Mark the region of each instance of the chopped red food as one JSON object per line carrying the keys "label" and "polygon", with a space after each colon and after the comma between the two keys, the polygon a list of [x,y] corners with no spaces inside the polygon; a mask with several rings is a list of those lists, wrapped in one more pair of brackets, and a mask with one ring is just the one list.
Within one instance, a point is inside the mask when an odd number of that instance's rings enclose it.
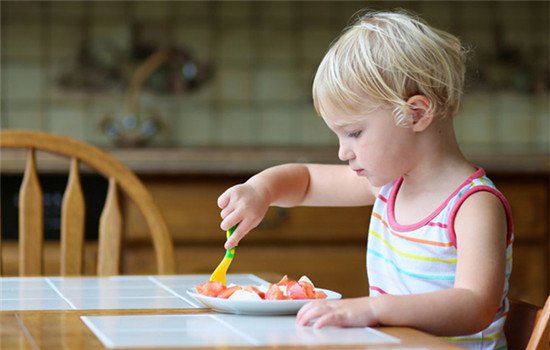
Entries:
{"label": "chopped red food", "polygon": [[216,297],[223,291],[227,288],[221,283],[219,282],[213,282],[209,281],[201,285],[197,285],[195,286],[197,293],[207,296],[211,296]]}
{"label": "chopped red food", "polygon": [[217,296],[217,297],[226,299],[228,298],[232,295],[238,290],[242,288],[241,287],[236,285],[227,288],[221,291]]}
{"label": "chopped red food", "polygon": [[266,293],[261,290],[260,289],[258,286],[250,285],[249,286],[243,287],[242,288],[243,290],[255,293],[262,299],[266,299]]}
{"label": "chopped red food", "polygon": [[317,299],[325,299],[327,298],[327,294],[326,293],[322,291],[316,290],[315,293],[314,298]]}
{"label": "chopped red food", "polygon": [[287,293],[291,300],[292,299],[308,299],[308,298],[304,290],[300,284],[296,282],[297,283],[289,284],[287,287]]}
{"label": "chopped red food", "polygon": [[269,287],[256,286],[252,285],[246,286],[231,285],[227,287],[218,282],[212,282],[208,281],[201,285],[196,285],[195,288],[197,293],[202,295],[227,299],[234,295],[236,291],[244,291],[238,293],[241,298],[243,294],[250,297],[250,300],[256,299],[271,300],[294,300],[317,299],[324,299],[328,297],[323,291],[317,290],[308,278],[304,276],[297,281],[289,279],[286,275],[279,282],[269,285]]}
{"label": "chopped red food", "polygon": [[271,284],[265,296],[266,301],[267,300],[286,300],[290,299],[290,297],[284,295],[283,290],[279,288],[280,286],[276,284]]}

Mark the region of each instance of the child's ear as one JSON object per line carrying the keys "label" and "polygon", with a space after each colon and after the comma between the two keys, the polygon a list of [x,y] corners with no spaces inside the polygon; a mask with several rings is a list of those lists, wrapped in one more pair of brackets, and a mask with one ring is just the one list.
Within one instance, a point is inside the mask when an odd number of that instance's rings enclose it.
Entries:
{"label": "child's ear", "polygon": [[419,132],[425,130],[432,122],[434,117],[431,108],[431,103],[429,99],[422,95],[414,95],[407,100],[407,106],[409,104],[413,119],[412,124],[412,131]]}

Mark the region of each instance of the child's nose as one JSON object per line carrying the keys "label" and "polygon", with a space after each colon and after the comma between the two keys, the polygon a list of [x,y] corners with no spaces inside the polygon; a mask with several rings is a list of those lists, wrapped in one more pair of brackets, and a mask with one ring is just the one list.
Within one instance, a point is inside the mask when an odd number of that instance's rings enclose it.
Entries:
{"label": "child's nose", "polygon": [[347,160],[353,159],[354,155],[352,151],[347,147],[344,144],[340,143],[338,154],[339,159],[342,161],[349,161]]}

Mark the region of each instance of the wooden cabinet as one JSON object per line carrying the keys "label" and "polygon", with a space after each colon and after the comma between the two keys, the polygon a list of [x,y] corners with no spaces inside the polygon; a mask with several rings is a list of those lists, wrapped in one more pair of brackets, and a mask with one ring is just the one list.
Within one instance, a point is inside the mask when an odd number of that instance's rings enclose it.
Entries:
{"label": "wooden cabinet", "polygon": [[[225,239],[225,233],[220,231],[220,210],[217,206],[217,198],[230,186],[247,180],[239,177],[196,179],[192,178],[166,179],[153,177],[144,179],[167,221],[173,237],[176,242],[222,243]],[[371,208],[365,207],[350,208],[298,207],[296,208],[270,208],[263,222],[243,241],[254,244],[277,243],[285,244],[310,243],[347,242],[366,239]],[[127,219],[127,238],[134,241],[148,239],[145,223],[134,206],[128,203],[125,208],[125,215]]]}
{"label": "wooden cabinet", "polygon": [[[320,286],[341,291],[347,297],[366,295],[368,291],[365,263],[365,251],[370,212],[369,207],[345,208],[322,208],[301,207],[292,209],[270,208],[264,222],[244,239],[238,248],[235,260],[231,267],[231,272],[271,272],[298,277],[306,273]],[[224,233],[218,228],[221,221],[216,203],[217,197],[230,186],[245,181],[246,177],[178,177],[148,176],[144,180],[164,214],[175,241],[178,273],[210,273],[223,255]],[[510,202],[514,218],[514,257],[511,281],[510,296],[537,304],[542,305],[550,291],[549,179],[547,175],[489,175]],[[125,214],[128,220],[127,229],[127,240],[137,247],[147,240],[146,226],[132,205],[126,205]],[[150,270],[154,267],[152,256],[147,249],[126,248],[129,258],[127,272],[142,272],[137,266]]]}
{"label": "wooden cabinet", "polygon": [[[211,273],[224,254],[223,245],[225,234],[219,229],[220,219],[216,201],[219,195],[232,185],[245,181],[249,175],[274,164],[298,161],[326,163],[334,160],[334,151],[274,150],[213,150],[195,151],[187,149],[172,150],[137,149],[133,150],[117,150],[114,154],[138,173],[152,193],[168,223],[175,245],[178,273]],[[246,272],[286,274],[296,278],[304,274],[309,276],[320,286],[340,291],[348,298],[368,294],[365,260],[365,249],[371,208],[300,208],[288,209],[271,208],[263,222],[239,246],[230,272]],[[484,166],[490,177],[510,201],[514,218],[514,257],[510,293],[512,297],[541,305],[550,291],[550,170],[547,156],[490,156],[476,158],[475,163]],[[144,274],[155,273],[155,262],[145,223],[131,203],[124,202],[124,214],[126,221],[123,272],[127,274]],[[15,275],[17,271],[17,250],[15,244],[6,243],[2,245],[4,275]],[[4,152],[0,159],[3,171],[23,169],[25,158]],[[56,274],[59,248],[48,242],[46,255],[46,274]],[[90,274],[95,260],[94,243],[90,242],[86,258],[86,271]],[[65,171],[66,164],[58,165],[52,160],[39,165],[53,172],[59,167]],[[5,238],[10,232],[2,232]]]}
{"label": "wooden cabinet", "polygon": [[507,198],[511,207],[514,223],[513,264],[509,293],[511,297],[531,302],[542,306],[550,292],[550,177],[546,174],[539,175],[526,175],[518,176],[510,175],[492,176],[493,180],[499,189]]}
{"label": "wooden cabinet", "polygon": [[[290,209],[270,208],[262,224],[251,232],[239,245],[229,272],[274,273],[298,278],[302,275],[307,275],[319,286],[340,291],[347,297],[366,295],[368,291],[365,263],[365,251],[370,212],[370,207],[343,208],[299,207]],[[143,179],[164,214],[176,244],[177,273],[211,273],[224,255],[223,244],[226,235],[219,227],[221,220],[216,201],[219,195],[230,186],[245,181],[245,177],[179,178],[148,177]],[[152,256],[149,250],[135,248],[148,240],[145,225],[136,208],[130,203],[125,203],[125,215],[127,219],[126,240],[135,247],[126,247],[125,256],[129,259],[125,265],[128,269],[125,273],[134,272],[137,266],[154,271]]]}

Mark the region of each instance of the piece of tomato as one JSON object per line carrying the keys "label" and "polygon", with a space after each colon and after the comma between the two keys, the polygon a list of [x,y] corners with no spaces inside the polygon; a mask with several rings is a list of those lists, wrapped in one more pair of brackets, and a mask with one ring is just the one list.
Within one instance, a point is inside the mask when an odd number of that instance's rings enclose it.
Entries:
{"label": "piece of tomato", "polygon": [[315,291],[315,297],[313,298],[318,299],[325,299],[327,298],[327,294],[325,292],[318,290]]}
{"label": "piece of tomato", "polygon": [[281,290],[277,284],[271,284],[266,293],[265,298],[267,300],[286,300],[289,298],[288,297],[284,295],[283,291]]}
{"label": "piece of tomato", "polygon": [[313,285],[307,282],[298,282],[305,294],[307,299],[315,299],[315,290]]}
{"label": "piece of tomato", "polygon": [[296,283],[289,284],[287,287],[287,295],[288,295],[290,299],[297,300],[304,299],[308,299],[308,297],[305,292],[301,285],[299,283],[295,282]]}
{"label": "piece of tomato", "polygon": [[241,287],[236,285],[235,286],[229,287],[220,292],[217,296],[218,298],[222,298],[226,299],[228,298],[236,292],[236,291],[241,289]]}
{"label": "piece of tomato", "polygon": [[278,282],[274,284],[281,286],[285,286],[289,285],[289,284],[294,281],[292,281],[289,279],[287,275],[286,275]]}
{"label": "piece of tomato", "polygon": [[198,294],[201,294],[207,296],[216,297],[227,288],[222,283],[218,282],[217,282],[208,281],[201,285],[195,285],[195,288]]}

